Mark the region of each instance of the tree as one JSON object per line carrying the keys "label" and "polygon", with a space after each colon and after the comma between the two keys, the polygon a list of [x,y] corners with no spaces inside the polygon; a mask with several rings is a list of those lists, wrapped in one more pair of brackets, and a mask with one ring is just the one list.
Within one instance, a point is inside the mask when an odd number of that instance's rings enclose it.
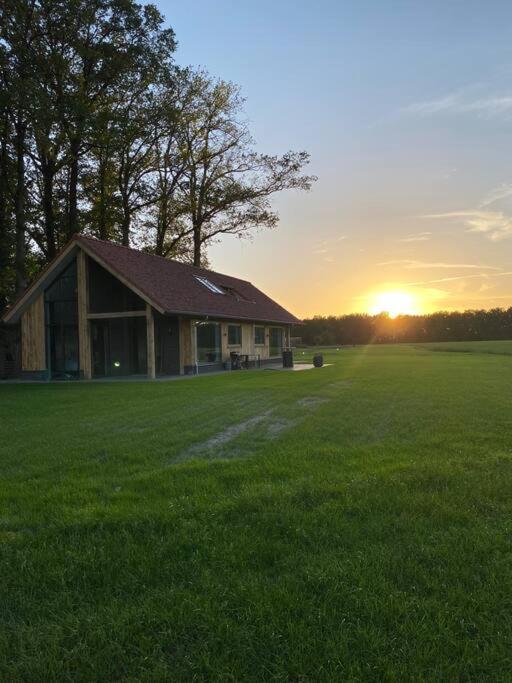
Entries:
{"label": "tree", "polygon": [[33,44],[37,37],[37,21],[36,0],[4,0],[0,15],[1,62],[2,73],[1,78],[3,93],[2,101],[4,114],[7,118],[7,124],[4,130],[7,134],[12,130],[11,141],[14,159],[13,206],[15,225],[15,270],[16,292],[24,289],[26,282],[26,245],[27,239],[26,216],[27,192],[27,166],[26,161],[30,106],[30,94],[33,82],[33,74],[31,61]]}
{"label": "tree", "polygon": [[[189,261],[193,252],[193,238],[183,194],[186,181],[187,158],[186,149],[183,144],[183,130],[196,114],[196,91],[197,83],[193,70],[176,67],[162,81],[157,100],[157,120],[154,138],[154,201],[146,221],[144,241],[148,250],[158,255]],[[202,264],[207,261],[203,257]]]}
{"label": "tree", "polygon": [[309,158],[304,152],[273,156],[258,154],[242,114],[243,101],[237,86],[213,79],[206,72],[177,67],[173,62],[175,43],[173,30],[163,27],[163,17],[153,5],[143,5],[131,0],[0,0],[0,303],[1,307],[78,231],[129,245],[135,243],[157,254],[205,265],[208,245],[222,234],[249,235],[254,228],[275,226],[279,218],[269,202],[274,193],[291,188],[308,189],[315,178],[301,173]]}
{"label": "tree", "polygon": [[50,0],[40,0],[43,20],[43,33],[52,66],[53,94],[57,103],[58,121],[66,135],[68,148],[68,180],[67,237],[80,230],[79,217],[79,195],[80,161],[94,143],[97,121],[105,118],[105,109],[109,110],[123,102],[120,93],[127,94],[126,86],[139,81],[148,86],[147,74],[168,62],[175,47],[174,34],[171,29],[162,30],[163,17],[153,5],[141,6],[131,0],[67,0],[61,4]]}
{"label": "tree", "polygon": [[[0,311],[4,308],[13,292],[14,272],[12,265],[14,254],[14,238],[12,218],[13,213],[11,179],[13,175],[13,159],[10,147],[11,131],[11,122],[9,114],[9,103],[7,97],[7,91],[6,87],[1,87],[0,92]],[[4,70],[0,69],[0,78]]]}
{"label": "tree", "polygon": [[279,215],[271,208],[270,199],[273,194],[288,189],[309,189],[316,177],[302,175],[302,170],[309,161],[309,155],[304,152],[289,152],[281,157],[258,154],[254,150],[254,142],[241,115],[243,102],[238,86],[213,79],[202,70],[196,73],[188,72],[187,107],[183,109],[178,128],[173,132],[180,167],[179,179],[173,188],[173,228],[179,221],[180,229],[177,234],[183,239],[193,239],[193,263],[200,266],[205,247],[223,233],[245,237],[255,228],[276,226]]}
{"label": "tree", "polygon": [[440,311],[425,315],[401,315],[391,319],[386,313],[373,316],[365,314],[351,314],[337,317],[333,316],[324,317],[318,316],[304,321],[304,325],[294,330],[293,334],[302,338],[304,343],[322,345],[402,342],[471,341],[475,340],[512,339],[512,307],[506,310],[496,308],[489,310],[467,310],[463,312],[453,311]]}
{"label": "tree", "polygon": [[[129,132],[129,126],[114,126],[124,117],[129,93],[150,91],[157,84],[156,74],[170,67],[175,44],[173,30],[162,28],[163,18],[153,5],[142,5],[130,0],[0,0],[0,262],[14,258],[14,268],[3,268],[0,297],[11,298],[11,271],[15,274],[18,291],[25,286],[28,250],[35,248],[44,261],[48,261],[73,233],[87,229],[103,237],[116,238],[119,233],[119,191],[117,158],[111,156],[114,141],[116,155]],[[111,138],[105,137],[105,130],[111,130]],[[30,267],[40,260],[30,258]]]}

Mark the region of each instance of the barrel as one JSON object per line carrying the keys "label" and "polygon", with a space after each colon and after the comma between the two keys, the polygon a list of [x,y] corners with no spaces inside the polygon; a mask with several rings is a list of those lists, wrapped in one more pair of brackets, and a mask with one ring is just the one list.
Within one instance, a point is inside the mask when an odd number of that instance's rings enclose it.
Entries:
{"label": "barrel", "polygon": [[313,363],[314,367],[319,368],[323,366],[323,354],[319,353],[313,356]]}
{"label": "barrel", "polygon": [[294,364],[293,357],[293,352],[290,348],[290,350],[283,350],[282,354],[283,360],[283,368],[293,368]]}

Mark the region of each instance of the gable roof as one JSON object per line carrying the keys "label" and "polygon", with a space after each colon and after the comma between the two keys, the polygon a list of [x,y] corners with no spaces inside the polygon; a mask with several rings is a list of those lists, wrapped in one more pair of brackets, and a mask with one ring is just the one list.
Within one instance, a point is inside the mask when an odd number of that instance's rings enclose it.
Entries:
{"label": "gable roof", "polygon": [[[69,254],[71,245],[82,248],[87,254],[117,277],[145,300],[162,313],[192,315],[287,324],[300,323],[298,319],[249,282],[212,271],[153,255],[130,248],[76,234],[60,254]],[[47,278],[54,268],[50,265],[33,284],[9,310],[4,318],[7,322],[17,308],[19,312],[24,306],[24,298],[29,303],[28,295],[42,280]],[[217,293],[197,278],[205,279],[222,293]]]}

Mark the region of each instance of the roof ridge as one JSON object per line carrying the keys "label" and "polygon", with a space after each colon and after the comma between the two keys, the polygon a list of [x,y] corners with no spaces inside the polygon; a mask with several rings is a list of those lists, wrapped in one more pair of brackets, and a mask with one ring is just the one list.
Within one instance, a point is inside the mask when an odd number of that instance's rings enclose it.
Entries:
{"label": "roof ridge", "polygon": [[161,259],[168,263],[172,263],[175,264],[207,273],[218,275],[250,284],[252,284],[251,281],[224,273],[192,264],[185,263],[177,260],[168,258],[160,255],[148,253],[136,248],[114,242],[109,240],[105,240],[78,233],[75,236],[75,240],[85,239],[89,241],[102,243],[107,245],[125,249],[147,256]]}

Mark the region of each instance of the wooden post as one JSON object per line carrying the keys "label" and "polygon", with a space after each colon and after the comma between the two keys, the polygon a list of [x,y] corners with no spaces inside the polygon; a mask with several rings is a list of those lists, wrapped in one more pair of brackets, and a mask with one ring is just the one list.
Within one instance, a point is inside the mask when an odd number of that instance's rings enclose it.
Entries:
{"label": "wooden post", "polygon": [[195,373],[198,373],[198,361],[197,338],[197,321],[192,321],[191,324],[190,335],[191,333],[191,344],[193,360],[194,370]]}
{"label": "wooden post", "polygon": [[155,348],[154,325],[154,321],[153,310],[150,304],[146,303],[147,341],[147,374],[149,379],[155,379],[156,375],[155,358]]}
{"label": "wooden post", "polygon": [[90,324],[88,319],[89,305],[89,294],[87,264],[87,256],[80,248],[77,257],[77,289],[78,311],[79,358],[79,367],[83,378],[90,380],[92,376],[91,345]]}
{"label": "wooden post", "polygon": [[26,310],[22,315],[21,322],[22,370],[32,372],[43,371],[47,368],[46,358],[45,325],[44,294],[41,294]]}

